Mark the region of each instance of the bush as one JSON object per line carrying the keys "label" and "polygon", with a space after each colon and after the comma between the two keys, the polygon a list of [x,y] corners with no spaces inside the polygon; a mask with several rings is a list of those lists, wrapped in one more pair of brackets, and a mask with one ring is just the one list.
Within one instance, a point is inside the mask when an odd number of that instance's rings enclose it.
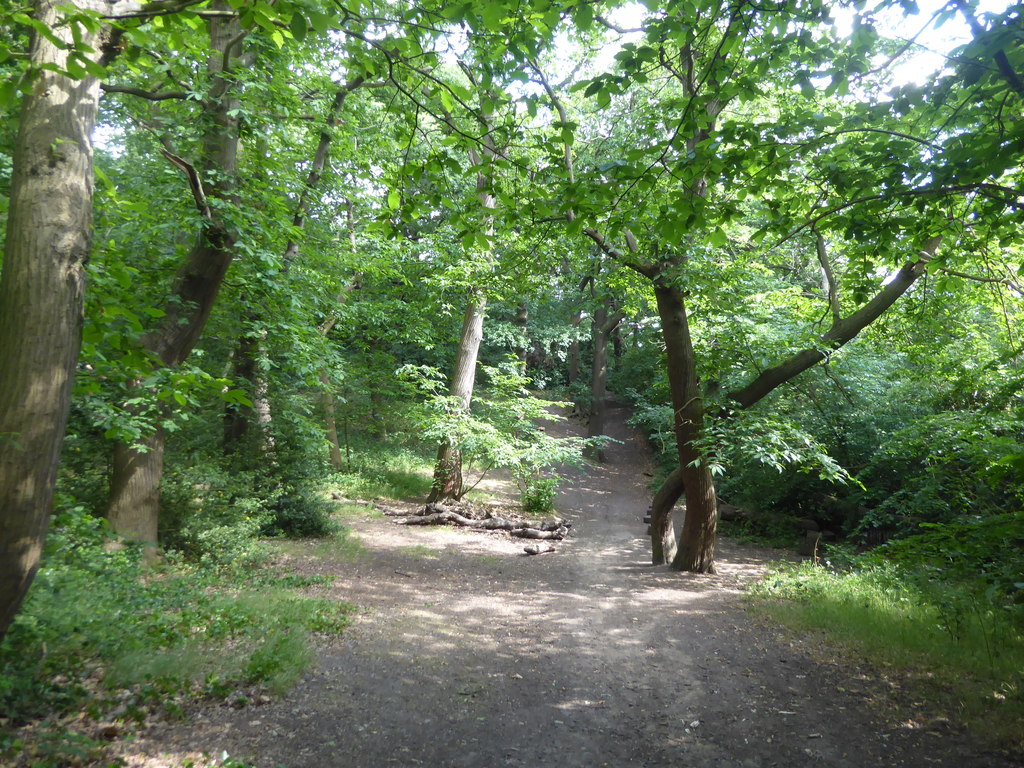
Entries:
{"label": "bush", "polygon": [[536,514],[541,514],[549,512],[554,509],[554,500],[557,494],[557,489],[560,479],[556,477],[532,477],[520,483],[520,504],[525,511]]}

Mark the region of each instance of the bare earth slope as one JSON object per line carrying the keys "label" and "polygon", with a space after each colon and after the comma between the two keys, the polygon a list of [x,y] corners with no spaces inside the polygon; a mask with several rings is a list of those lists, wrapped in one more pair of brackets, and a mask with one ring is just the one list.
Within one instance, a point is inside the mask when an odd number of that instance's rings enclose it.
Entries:
{"label": "bare earth slope", "polygon": [[575,472],[559,497],[559,513],[575,522],[572,536],[553,554],[523,557],[521,544],[502,535],[394,526],[389,519],[369,518],[353,524],[367,551],[353,561],[322,561],[308,567],[339,573],[328,593],[365,608],[342,640],[322,649],[317,667],[285,699],[237,710],[223,705],[193,714],[189,723],[161,726],[127,749],[130,766],[177,765],[202,753],[250,759],[262,768],[376,768],[385,766],[574,768],[606,766],[797,767],[934,766],[999,768],[1019,763],[974,748],[963,736],[921,716],[903,721],[884,706],[886,683],[827,657],[751,618],[742,605],[742,586],[761,572],[770,554],[721,542],[718,577],[694,577],[651,567],[640,518],[648,503],[643,450],[616,408],[609,417],[613,435],[624,442],[610,447],[607,466]]}

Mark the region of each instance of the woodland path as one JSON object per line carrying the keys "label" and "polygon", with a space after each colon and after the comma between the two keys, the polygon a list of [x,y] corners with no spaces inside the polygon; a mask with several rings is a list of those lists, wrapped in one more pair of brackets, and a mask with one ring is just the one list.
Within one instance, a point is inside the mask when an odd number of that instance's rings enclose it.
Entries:
{"label": "woodland path", "polygon": [[[619,408],[609,413],[610,431],[624,443],[610,445],[607,465],[574,472],[559,498],[559,513],[575,522],[572,536],[553,554],[522,556],[522,542],[498,535],[441,528],[405,528],[375,516],[351,523],[365,548],[355,559],[297,555],[295,567],[339,574],[323,592],[364,608],[343,638],[321,649],[317,665],[286,698],[238,710],[224,704],[191,713],[188,722],[152,728],[123,755],[131,766],[176,766],[205,754],[249,759],[262,768],[383,768],[387,766],[567,768],[694,766],[713,768],[920,766],[998,768],[1016,764],[1001,756],[982,753],[962,735],[906,705],[902,712],[894,706],[896,682],[835,659],[818,641],[788,637],[746,611],[742,586],[762,572],[772,553],[721,542],[717,577],[694,577],[651,566],[641,517],[647,504],[645,454]],[[549,428],[561,432],[577,428],[571,423]]]}

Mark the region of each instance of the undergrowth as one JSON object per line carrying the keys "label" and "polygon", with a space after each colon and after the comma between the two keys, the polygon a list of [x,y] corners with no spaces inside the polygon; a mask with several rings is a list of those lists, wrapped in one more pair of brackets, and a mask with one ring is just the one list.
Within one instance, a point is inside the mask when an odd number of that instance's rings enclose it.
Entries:
{"label": "undergrowth", "polygon": [[[211,696],[243,704],[255,689],[279,695],[293,684],[312,661],[311,636],[340,633],[347,623],[352,605],[307,597],[296,591],[329,579],[277,572],[258,560],[244,560],[231,566],[188,563],[172,553],[167,563],[155,570],[143,568],[137,548],[112,550],[104,522],[75,507],[59,515],[48,538],[45,558],[21,611],[0,646],[0,712],[5,713],[0,738],[0,764],[8,759],[35,766],[60,766],[94,759],[99,746],[78,730],[82,711],[93,721],[116,720],[129,724],[143,721],[154,708],[178,716],[188,700]],[[18,728],[32,723],[29,743],[17,736]]]}
{"label": "undergrowth", "polygon": [[1024,584],[1009,585],[1010,593],[995,593],[979,567],[961,573],[952,568],[939,572],[929,569],[922,550],[926,543],[917,542],[902,549],[855,556],[838,549],[835,562],[780,565],[750,591],[760,608],[787,625],[802,630],[823,630],[830,640],[880,664],[899,667],[922,686],[928,699],[938,706],[940,701],[953,702],[953,716],[1005,747],[1020,749],[1024,744],[1019,725],[1024,719],[1024,624],[1019,593]]}
{"label": "undergrowth", "polygon": [[359,440],[348,447],[347,454],[344,458],[344,468],[330,478],[329,487],[338,495],[353,499],[370,499],[379,497],[396,499],[423,498],[430,493],[432,478],[432,459],[423,453],[410,448],[363,440]]}

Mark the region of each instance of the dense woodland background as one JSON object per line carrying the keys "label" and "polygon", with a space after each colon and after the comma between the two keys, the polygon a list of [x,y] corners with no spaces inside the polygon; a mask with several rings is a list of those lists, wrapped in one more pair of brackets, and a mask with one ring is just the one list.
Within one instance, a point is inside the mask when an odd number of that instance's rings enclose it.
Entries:
{"label": "dense woodland background", "polygon": [[[601,458],[600,442],[556,442],[542,432],[543,398],[571,402],[598,437],[609,396],[628,402],[659,456],[652,543],[654,559],[685,570],[712,571],[717,505],[728,501],[727,529],[792,545],[809,537],[821,565],[772,581],[783,597],[841,588],[813,574],[852,574],[926,608],[925,622],[954,645],[977,633],[991,701],[1022,701],[1021,629],[1024,624],[1024,285],[1021,170],[1024,90],[1021,9],[958,0],[917,13],[916,3],[708,2],[704,0],[361,3],[160,0],[140,7],[124,0],[62,7],[43,0],[0,10],[0,213],[7,223],[0,301],[0,560],[3,564],[0,705],[14,726],[79,703],[98,659],[110,666],[142,648],[174,646],[188,622],[266,637],[260,621],[304,623],[313,632],[342,626],[344,616],[283,591],[271,608],[225,608],[206,588],[241,578],[266,557],[267,537],[338,535],[328,495],[460,498],[485,469],[510,468],[532,513],[549,510],[561,461]],[[213,691],[232,676],[267,681],[290,652],[250,643],[272,661],[172,685]],[[936,29],[968,35],[927,76]],[[682,493],[689,513],[677,553],[669,512]],[[201,617],[167,613],[187,592]]]}

